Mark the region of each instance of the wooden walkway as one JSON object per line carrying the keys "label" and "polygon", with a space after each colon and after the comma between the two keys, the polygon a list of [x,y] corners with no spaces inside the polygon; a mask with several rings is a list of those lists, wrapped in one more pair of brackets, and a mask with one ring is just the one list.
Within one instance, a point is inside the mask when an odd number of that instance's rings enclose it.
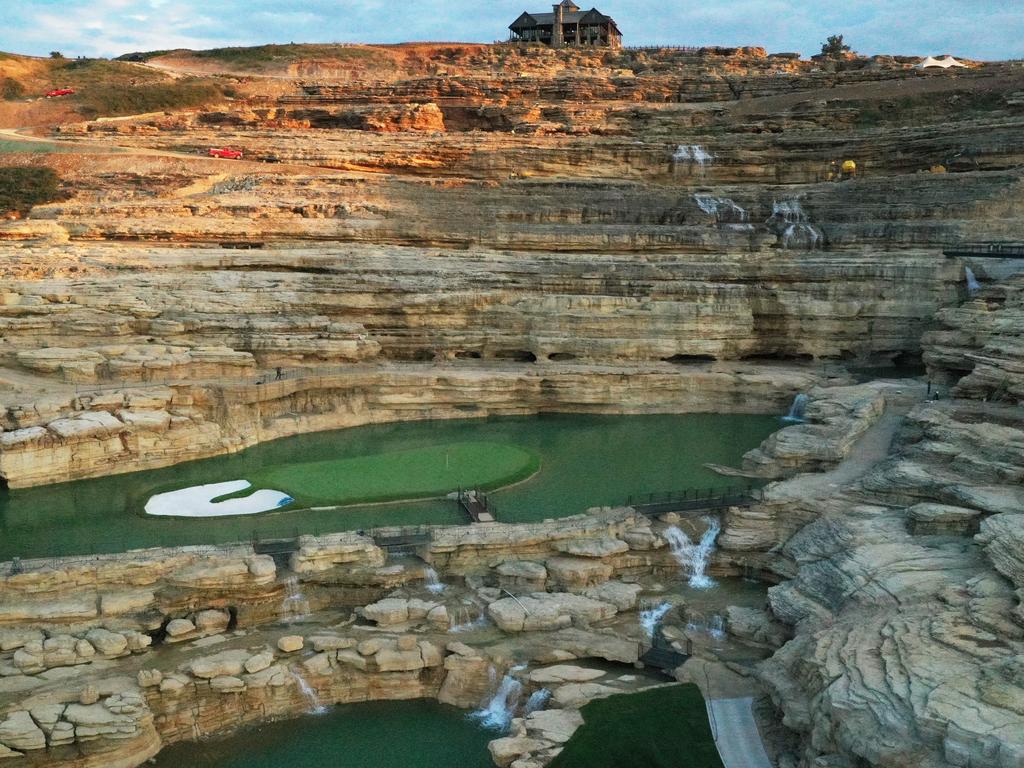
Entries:
{"label": "wooden walkway", "polygon": [[495,509],[487,494],[477,490],[468,490],[459,488],[457,498],[459,507],[468,514],[472,522],[477,523],[495,522]]}
{"label": "wooden walkway", "polygon": [[747,507],[763,500],[762,490],[750,486],[740,486],[721,489],[699,489],[693,488],[680,491],[662,492],[628,497],[626,505],[647,516],[653,517],[669,513],[676,513],[685,516],[696,516],[733,507]]}

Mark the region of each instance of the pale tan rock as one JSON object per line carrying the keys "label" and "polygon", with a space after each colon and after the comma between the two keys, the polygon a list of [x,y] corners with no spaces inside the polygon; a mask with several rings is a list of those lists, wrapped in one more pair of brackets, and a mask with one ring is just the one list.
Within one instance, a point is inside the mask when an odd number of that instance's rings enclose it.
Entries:
{"label": "pale tan rock", "polygon": [[556,550],[573,556],[593,558],[603,558],[624,553],[630,548],[625,541],[609,537],[600,538],[590,538],[572,539],[555,542],[553,546]]}
{"label": "pale tan rock", "polygon": [[161,671],[157,669],[143,669],[138,672],[137,679],[139,686],[142,688],[159,687],[163,680],[163,675]]}
{"label": "pale tan rock", "polygon": [[274,656],[268,652],[264,652],[252,656],[245,661],[244,666],[245,672],[252,674],[263,671],[271,666],[274,662]]}
{"label": "pale tan rock", "polygon": [[249,660],[250,654],[243,649],[222,651],[212,655],[199,658],[190,662],[188,669],[195,678],[210,679],[221,676],[236,677],[242,673],[245,662]]}
{"label": "pale tan rock", "polygon": [[279,638],[277,645],[278,649],[285,653],[293,653],[303,649],[304,645],[304,639],[300,636],[294,635],[290,635]]}
{"label": "pale tan rock", "polygon": [[170,642],[175,642],[190,637],[195,633],[196,629],[195,625],[188,619],[173,619],[167,624],[166,631]]}
{"label": "pale tan rock", "polygon": [[78,700],[80,705],[87,706],[92,705],[99,701],[100,695],[98,690],[92,685],[88,685],[81,689]]}
{"label": "pale tan rock", "polygon": [[6,718],[0,724],[0,742],[9,748],[17,751],[40,750],[46,748],[46,738],[42,730],[38,727],[28,711],[18,710],[8,714]]}
{"label": "pale tan rock", "polygon": [[605,671],[572,665],[556,665],[531,671],[529,678],[531,682],[543,685],[571,682],[587,682],[605,676]]}
{"label": "pale tan rock", "polygon": [[213,678],[210,682],[210,687],[214,690],[223,693],[236,693],[245,690],[245,683],[239,677],[229,676],[220,676]]}
{"label": "pale tan rock", "polygon": [[[409,609],[409,601],[399,598],[388,598],[366,606],[362,610],[363,614],[368,620],[376,622],[379,626],[390,626],[404,623],[410,620]],[[421,618],[426,616],[426,611],[423,611]]]}
{"label": "pale tan rock", "polygon": [[488,749],[495,764],[501,768],[505,768],[510,765],[521,756],[550,747],[551,743],[537,739],[524,737],[505,737],[489,742]]}
{"label": "pale tan rock", "polygon": [[397,638],[397,646],[399,651],[409,651],[415,649],[417,646],[417,638],[413,635],[402,635]]}

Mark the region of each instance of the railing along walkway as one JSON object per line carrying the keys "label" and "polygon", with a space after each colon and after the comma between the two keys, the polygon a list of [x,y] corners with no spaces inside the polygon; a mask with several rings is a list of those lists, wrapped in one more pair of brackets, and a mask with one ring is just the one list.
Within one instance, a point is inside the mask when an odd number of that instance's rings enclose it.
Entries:
{"label": "railing along walkway", "polygon": [[626,505],[647,516],[655,516],[672,512],[684,514],[696,514],[738,506],[745,507],[763,500],[763,491],[752,486],[737,486],[721,489],[701,489],[695,488],[666,492],[635,495],[629,495]]}

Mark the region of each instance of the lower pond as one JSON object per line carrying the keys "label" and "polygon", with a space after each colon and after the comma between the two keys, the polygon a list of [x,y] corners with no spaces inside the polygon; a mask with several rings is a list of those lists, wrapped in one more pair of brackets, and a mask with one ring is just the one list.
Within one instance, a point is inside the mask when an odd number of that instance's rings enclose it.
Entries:
{"label": "lower pond", "polygon": [[[114,552],[137,547],[208,544],[366,528],[383,525],[468,523],[454,501],[438,498],[405,501],[389,499],[427,496],[482,480],[482,485],[506,486],[490,495],[500,522],[534,521],[581,513],[589,507],[625,504],[630,496],[692,488],[724,488],[737,482],[703,467],[706,463],[737,465],[743,454],[781,426],[777,417],[728,414],[617,416],[562,415],[374,425],[281,439],[234,454],[148,471],[4,492],[0,496],[0,559]],[[274,488],[296,501],[275,511],[257,515],[186,519],[145,515],[146,504],[153,496],[193,486],[247,480],[256,488]],[[332,499],[351,506],[310,509],[301,506],[324,506]]]}
{"label": "lower pond", "polygon": [[225,739],[175,745],[161,752],[154,763],[158,768],[320,768],[324,766],[344,766],[374,768],[494,768],[486,744],[499,735],[470,720],[464,711],[427,700],[373,702],[336,706],[323,715],[272,723],[247,729],[236,735]]}

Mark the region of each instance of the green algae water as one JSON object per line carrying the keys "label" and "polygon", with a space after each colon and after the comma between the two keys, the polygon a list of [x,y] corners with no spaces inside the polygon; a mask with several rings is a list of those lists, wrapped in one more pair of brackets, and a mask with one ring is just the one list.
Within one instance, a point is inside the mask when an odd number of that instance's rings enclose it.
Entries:
{"label": "green algae water", "polygon": [[227,739],[175,745],[161,752],[154,763],[158,768],[320,768],[328,766],[342,768],[494,768],[486,744],[497,735],[468,719],[463,711],[431,701],[372,702],[337,706],[324,716],[312,716],[254,727]]}
{"label": "green algae water", "polygon": [[[524,481],[491,494],[498,520],[509,522],[534,521],[581,513],[589,507],[624,504],[629,496],[694,487],[719,489],[736,483],[703,467],[705,463],[737,465],[743,454],[781,426],[777,417],[728,414],[602,416],[566,415],[384,424],[284,438],[232,455],[191,462],[163,469],[5,492],[0,497],[0,559],[115,552],[131,548],[217,543],[355,529],[386,525],[467,523],[453,501],[441,499],[328,509],[284,510],[254,516],[196,519],[146,517],[142,509],[153,494],[190,486],[288,473],[289,490],[302,494],[302,480],[287,468],[464,443],[489,443],[520,448],[539,459],[540,470]],[[455,490],[463,473],[454,450],[455,465],[436,462],[437,486]],[[389,482],[387,462],[378,463],[382,494]],[[323,485],[323,480],[311,475],[310,488]]]}

